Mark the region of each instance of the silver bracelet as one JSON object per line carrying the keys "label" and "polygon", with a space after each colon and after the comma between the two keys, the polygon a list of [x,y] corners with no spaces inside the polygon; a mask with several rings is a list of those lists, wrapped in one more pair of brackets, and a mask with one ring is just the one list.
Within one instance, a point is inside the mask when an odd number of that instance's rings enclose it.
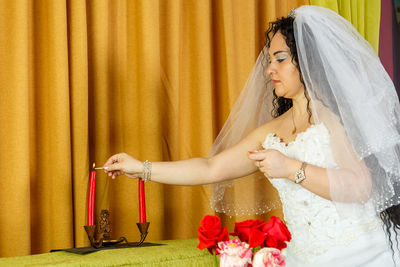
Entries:
{"label": "silver bracelet", "polygon": [[143,162],[143,168],[142,179],[145,183],[146,182],[151,180],[151,176],[152,164],[150,161],[147,160]]}

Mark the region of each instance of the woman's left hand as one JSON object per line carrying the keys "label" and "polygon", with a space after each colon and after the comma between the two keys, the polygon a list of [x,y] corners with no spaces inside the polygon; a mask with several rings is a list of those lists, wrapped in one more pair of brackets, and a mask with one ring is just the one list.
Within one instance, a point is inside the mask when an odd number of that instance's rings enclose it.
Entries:
{"label": "woman's left hand", "polygon": [[266,150],[249,151],[249,159],[253,160],[255,165],[266,177],[271,178],[291,178],[296,171],[300,168],[301,164],[299,161],[293,159],[286,156],[277,150],[271,149]]}

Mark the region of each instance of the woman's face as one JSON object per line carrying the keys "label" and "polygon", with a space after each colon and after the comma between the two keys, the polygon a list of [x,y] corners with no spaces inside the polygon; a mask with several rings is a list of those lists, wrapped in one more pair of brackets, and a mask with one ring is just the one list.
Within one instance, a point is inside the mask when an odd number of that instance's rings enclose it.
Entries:
{"label": "woman's face", "polygon": [[278,97],[283,97],[292,99],[304,94],[304,86],[301,82],[299,76],[299,71],[295,64],[292,60],[292,56],[289,47],[287,46],[283,35],[278,31],[274,36],[271,41],[269,51],[269,65],[266,71],[271,77],[272,81],[275,86],[275,92]]}

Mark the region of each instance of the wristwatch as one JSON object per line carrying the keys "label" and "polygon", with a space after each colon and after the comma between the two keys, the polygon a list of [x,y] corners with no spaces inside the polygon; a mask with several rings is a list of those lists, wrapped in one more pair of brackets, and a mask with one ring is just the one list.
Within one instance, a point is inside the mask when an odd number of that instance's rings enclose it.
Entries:
{"label": "wristwatch", "polygon": [[295,182],[297,184],[301,183],[304,179],[306,179],[305,173],[305,169],[307,165],[307,163],[306,162],[302,162],[301,168],[294,174]]}

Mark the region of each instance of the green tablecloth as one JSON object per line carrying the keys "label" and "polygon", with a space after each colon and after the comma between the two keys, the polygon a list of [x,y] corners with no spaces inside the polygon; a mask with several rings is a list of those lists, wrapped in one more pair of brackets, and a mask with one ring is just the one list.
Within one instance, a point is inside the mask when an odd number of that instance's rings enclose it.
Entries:
{"label": "green tablecloth", "polygon": [[26,256],[7,258],[0,258],[0,266],[10,266],[14,267],[21,266],[169,266],[173,267],[184,266],[213,266],[213,256],[206,250],[201,250],[197,249],[198,239],[187,239],[185,240],[180,240],[160,241],[155,243],[168,244],[164,246],[159,246],[136,248],[129,248],[105,250],[100,251],[84,255],[80,255],[62,251],[58,252],[49,253]]}

